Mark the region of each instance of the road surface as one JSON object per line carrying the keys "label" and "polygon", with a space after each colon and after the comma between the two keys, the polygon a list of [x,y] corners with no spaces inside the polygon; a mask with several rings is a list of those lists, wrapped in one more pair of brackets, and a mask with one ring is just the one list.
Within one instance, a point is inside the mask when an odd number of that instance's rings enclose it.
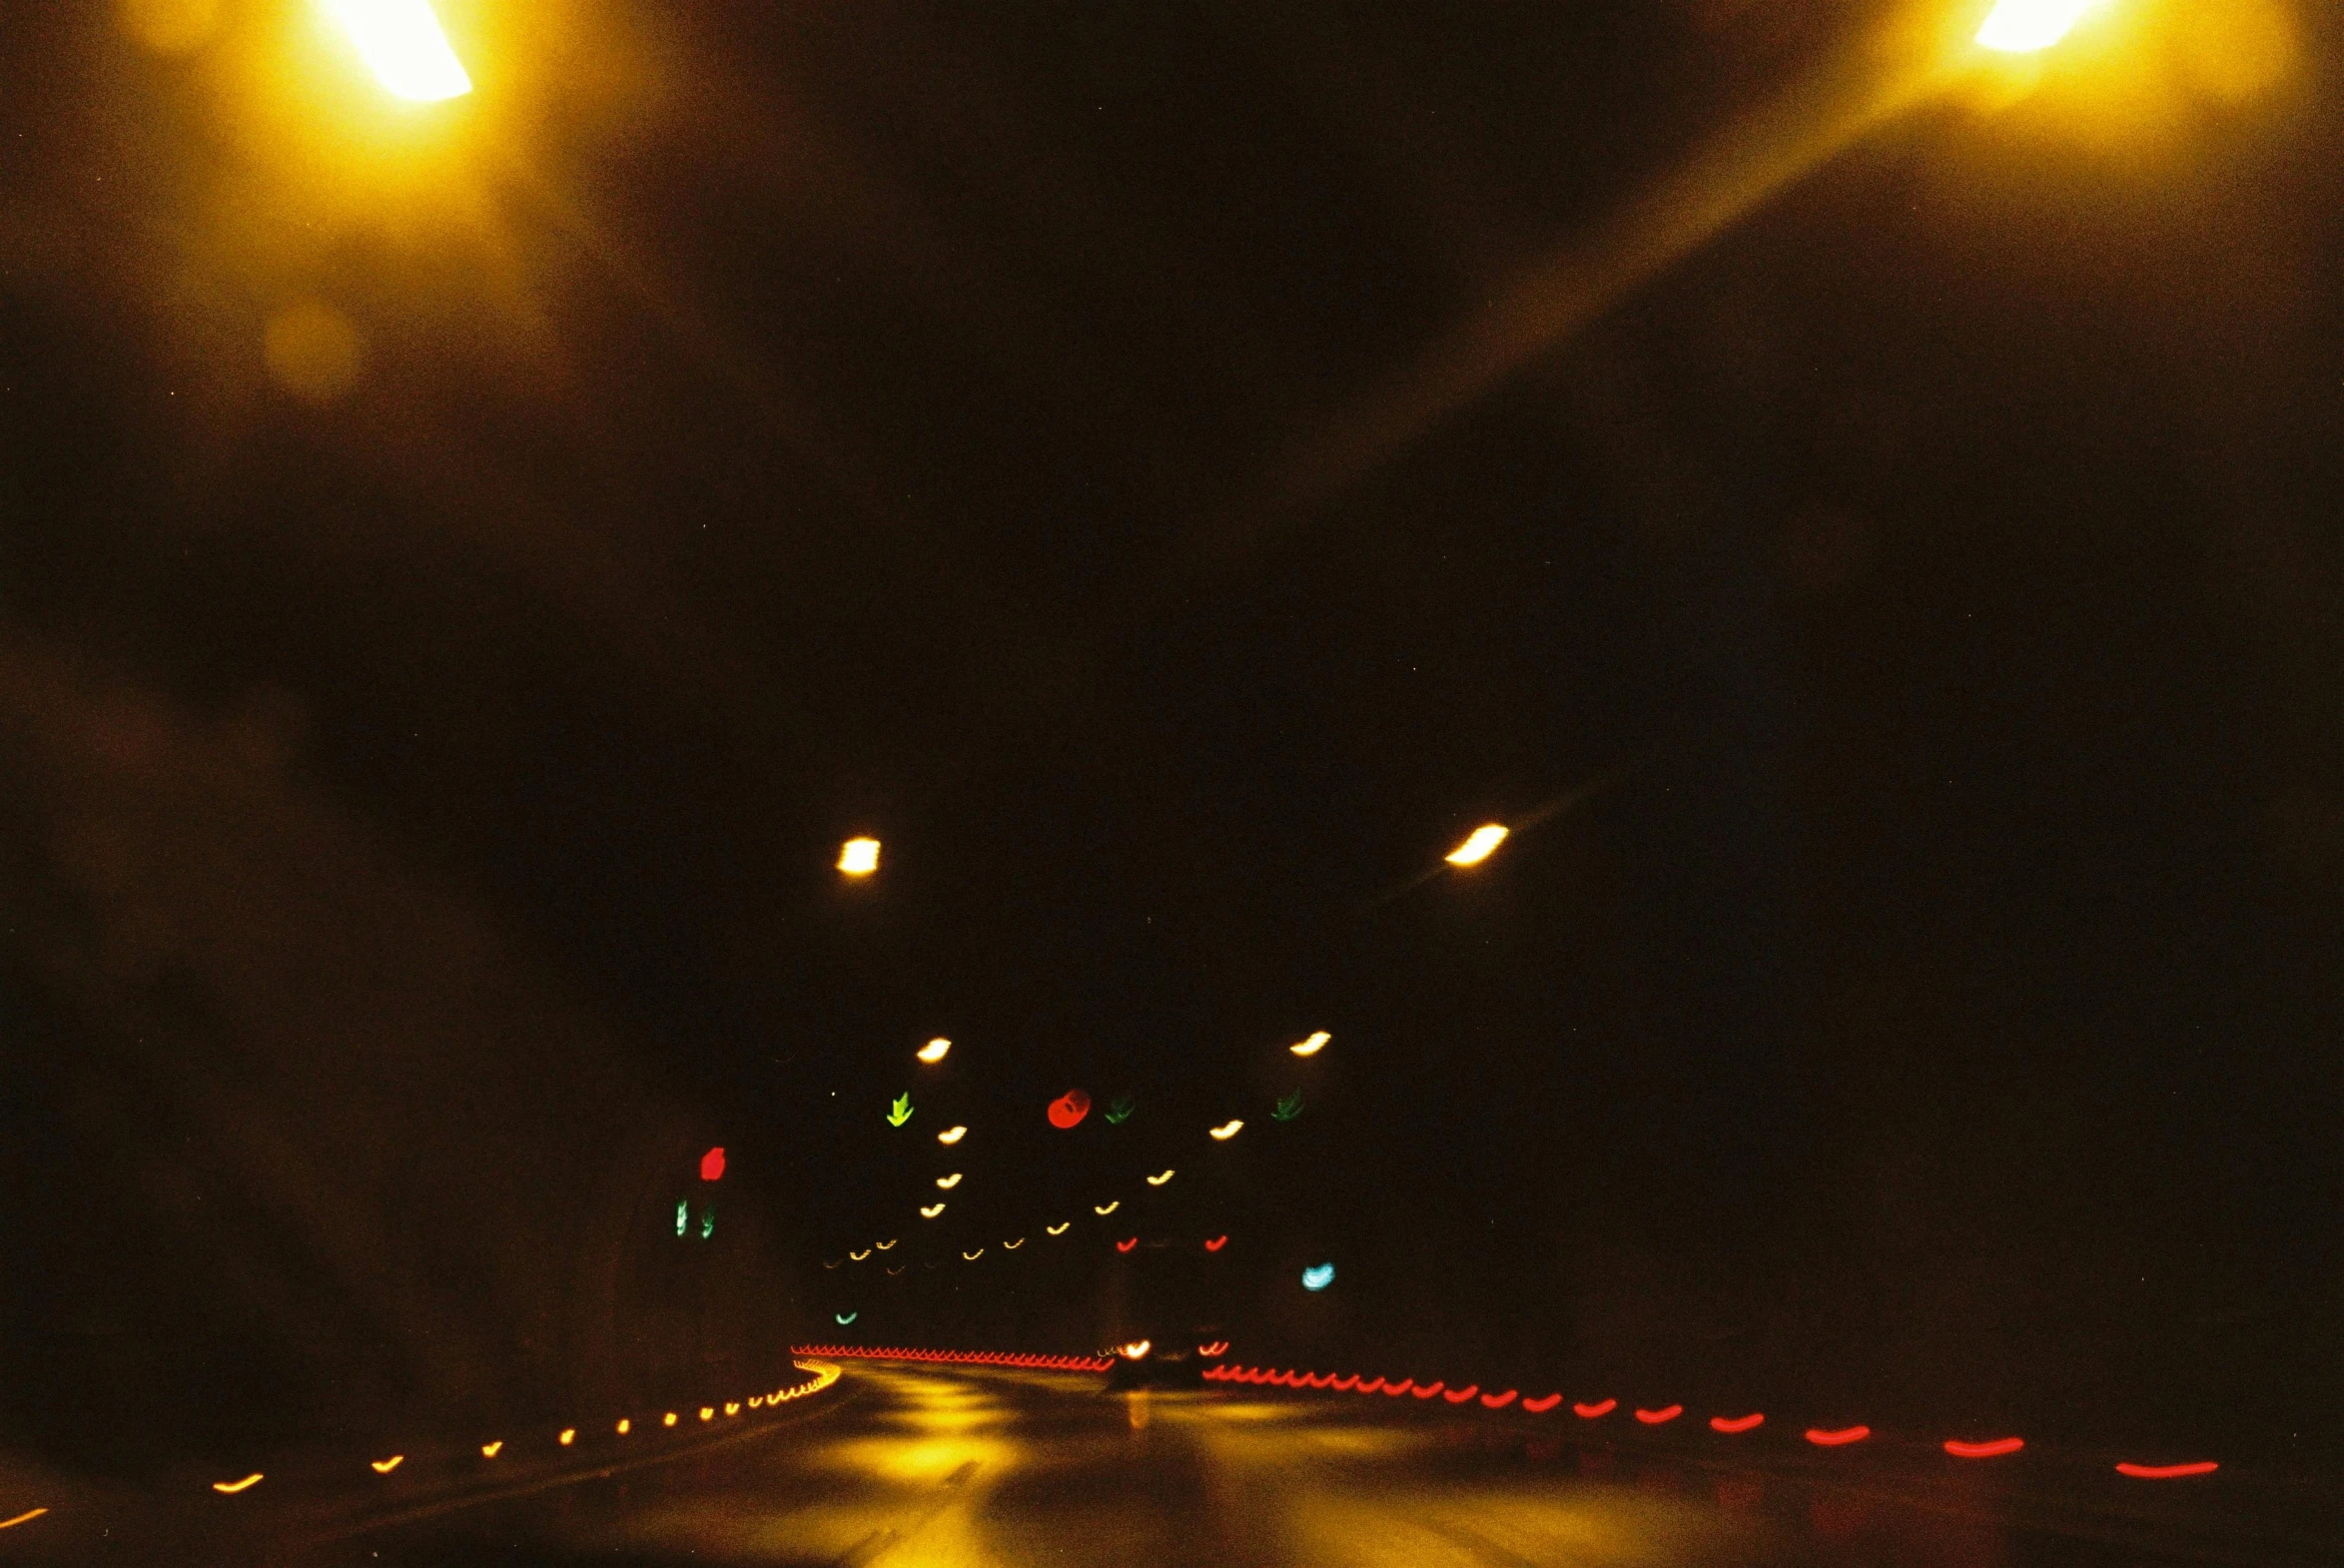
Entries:
{"label": "road surface", "polygon": [[311,1548],[291,1560],[301,1568],[515,1568],[530,1565],[972,1568],[1030,1564],[1069,1568],[1520,1568],[1524,1565],[1881,1565],[1928,1568],[2310,1562],[2319,1558],[2174,1526],[2196,1503],[2112,1489],[2114,1505],[2069,1503],[2012,1484],[2012,1470],[1953,1469],[1937,1478],[1791,1455],[1721,1460],[1530,1423],[1461,1416],[1358,1398],[1233,1390],[1105,1394],[1096,1376],[859,1364],[808,1418],[684,1458],[435,1515]]}

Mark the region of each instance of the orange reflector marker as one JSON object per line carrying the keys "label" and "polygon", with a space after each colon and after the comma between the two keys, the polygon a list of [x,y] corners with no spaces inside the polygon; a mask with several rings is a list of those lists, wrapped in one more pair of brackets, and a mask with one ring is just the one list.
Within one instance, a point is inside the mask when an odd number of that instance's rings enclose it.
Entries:
{"label": "orange reflector marker", "polygon": [[1635,1417],[1640,1423],[1651,1425],[1663,1424],[1679,1417],[1684,1412],[1682,1404],[1673,1404],[1668,1406],[1655,1409],[1638,1408],[1634,1411]]}
{"label": "orange reflector marker", "polygon": [[1575,1414],[1583,1418],[1592,1419],[1599,1418],[1610,1413],[1617,1408],[1617,1399],[1608,1398],[1595,1403],[1575,1402],[1572,1407]]}
{"label": "orange reflector marker", "polygon": [[11,1528],[44,1515],[50,1510],[45,1506],[35,1508],[8,1519],[0,1521],[0,1529]]}
{"label": "orange reflector marker", "polygon": [[396,1469],[403,1460],[403,1454],[397,1454],[384,1460],[370,1461],[371,1468],[380,1474],[388,1474]]}
{"label": "orange reflector marker", "polygon": [[1764,1414],[1755,1412],[1748,1415],[1736,1418],[1713,1416],[1709,1423],[1712,1429],[1721,1433],[1736,1434],[1750,1431],[1762,1425],[1765,1420]]}
{"label": "orange reflector marker", "polygon": [[2130,1462],[2120,1462],[2115,1467],[2117,1472],[2131,1477],[2149,1479],[2170,1479],[2211,1474],[2219,1468],[2216,1461],[2200,1461],[2196,1462],[2159,1466],[2142,1465]]}
{"label": "orange reflector marker", "polygon": [[565,1446],[573,1445],[576,1433],[574,1428],[563,1428],[556,1439],[560,1445]]}
{"label": "orange reflector marker", "polygon": [[1994,1440],[1975,1442],[1949,1440],[1942,1445],[1948,1454],[1957,1457],[1975,1459],[1996,1457],[2016,1452],[2023,1449],[2023,1439],[2013,1436]]}
{"label": "orange reflector marker", "polygon": [[212,1482],[212,1488],[217,1492],[231,1495],[243,1492],[264,1479],[263,1473],[255,1472],[242,1479],[234,1482]]}
{"label": "orange reflector marker", "polygon": [[615,1423],[615,1432],[619,1435],[628,1435],[631,1430],[631,1420],[622,1418]]}
{"label": "orange reflector marker", "polygon": [[1526,1398],[1522,1400],[1522,1408],[1537,1413],[1543,1413],[1556,1407],[1562,1401],[1562,1396],[1558,1391],[1542,1398]]}
{"label": "orange reflector marker", "polygon": [[1857,1425],[1840,1429],[1828,1429],[1810,1428],[1805,1433],[1806,1439],[1812,1444],[1830,1447],[1844,1446],[1867,1439],[1872,1434],[1869,1426]]}

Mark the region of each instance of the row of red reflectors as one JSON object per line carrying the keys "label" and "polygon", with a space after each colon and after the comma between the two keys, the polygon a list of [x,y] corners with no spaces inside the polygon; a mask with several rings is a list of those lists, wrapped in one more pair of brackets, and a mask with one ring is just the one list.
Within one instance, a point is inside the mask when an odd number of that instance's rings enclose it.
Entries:
{"label": "row of red reflectors", "polygon": [[1063,1370],[1106,1371],[1114,1364],[1112,1358],[1003,1352],[946,1350],[838,1345],[809,1345],[793,1347],[794,1354],[834,1357]]}
{"label": "row of red reflectors", "polygon": [[[1525,1410],[1544,1414],[1563,1402],[1559,1391],[1539,1398],[1522,1397],[1516,1389],[1484,1393],[1477,1383],[1453,1389],[1438,1381],[1420,1385],[1409,1379],[1362,1378],[1356,1374],[1341,1376],[1223,1365],[1205,1370],[1206,1380],[1416,1397],[1422,1401],[1438,1397],[1453,1405],[1477,1400],[1482,1407],[1497,1409],[1517,1403]],[[2171,1479],[2213,1473],[2219,1466],[2214,1460],[2170,1465],[2144,1465],[2126,1461],[2114,1466],[2121,1475],[2147,1479]],[[1942,1445],[1948,1454],[1964,1459],[1986,1459],[2016,1453],[2025,1446],[2022,1438],[2012,1436],[1974,1443],[1951,1438]],[[1840,1428],[1808,1428],[1804,1434],[1807,1441],[1821,1447],[1840,1447],[1864,1441],[1873,1434],[1867,1425]],[[1765,1424],[1765,1414],[1754,1412],[1739,1416],[1711,1416],[1709,1428],[1723,1434],[1747,1433]],[[1632,1413],[1639,1423],[1656,1426],[1674,1421],[1685,1413],[1681,1403],[1655,1408],[1635,1408]],[[1599,1419],[1619,1408],[1616,1398],[1592,1402],[1574,1402],[1570,1409],[1580,1418]]]}

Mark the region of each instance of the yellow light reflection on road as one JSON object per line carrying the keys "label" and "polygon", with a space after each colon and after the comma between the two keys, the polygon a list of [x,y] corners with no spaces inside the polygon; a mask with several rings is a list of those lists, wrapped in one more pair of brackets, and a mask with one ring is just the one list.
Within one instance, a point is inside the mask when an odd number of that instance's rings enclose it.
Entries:
{"label": "yellow light reflection on road", "polygon": [[1508,828],[1497,824],[1487,824],[1475,829],[1464,842],[1443,858],[1451,865],[1462,867],[1476,866],[1487,860],[1494,851],[1509,835]]}
{"label": "yellow light reflection on road", "polygon": [[1982,48],[2001,53],[2033,53],[2058,44],[2100,0],[1999,0],[1975,33],[1975,42]]}
{"label": "yellow light reflection on road", "polygon": [[428,0],[320,0],[325,10],[343,29],[381,85],[393,96],[412,102],[439,102],[470,93],[471,80],[449,44]]}

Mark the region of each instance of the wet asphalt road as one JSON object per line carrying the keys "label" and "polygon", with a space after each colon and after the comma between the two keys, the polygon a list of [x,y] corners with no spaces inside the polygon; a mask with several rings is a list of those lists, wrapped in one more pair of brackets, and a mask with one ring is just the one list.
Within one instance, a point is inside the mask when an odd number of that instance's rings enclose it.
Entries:
{"label": "wet asphalt road", "polygon": [[2008,1469],[1835,1463],[1833,1455],[1721,1460],[1557,1428],[1392,1407],[1382,1400],[1226,1391],[1107,1394],[1093,1376],[855,1365],[819,1414],[691,1456],[401,1523],[287,1557],[301,1568],[400,1568],[547,1565],[971,1568],[1025,1564],[1260,1568],[1484,1568],[1488,1565],[1885,1565],[1950,1568],[2337,1561],[2323,1548],[2223,1522],[2209,1495],[2111,1489],[2089,1498],[2015,1484]]}

